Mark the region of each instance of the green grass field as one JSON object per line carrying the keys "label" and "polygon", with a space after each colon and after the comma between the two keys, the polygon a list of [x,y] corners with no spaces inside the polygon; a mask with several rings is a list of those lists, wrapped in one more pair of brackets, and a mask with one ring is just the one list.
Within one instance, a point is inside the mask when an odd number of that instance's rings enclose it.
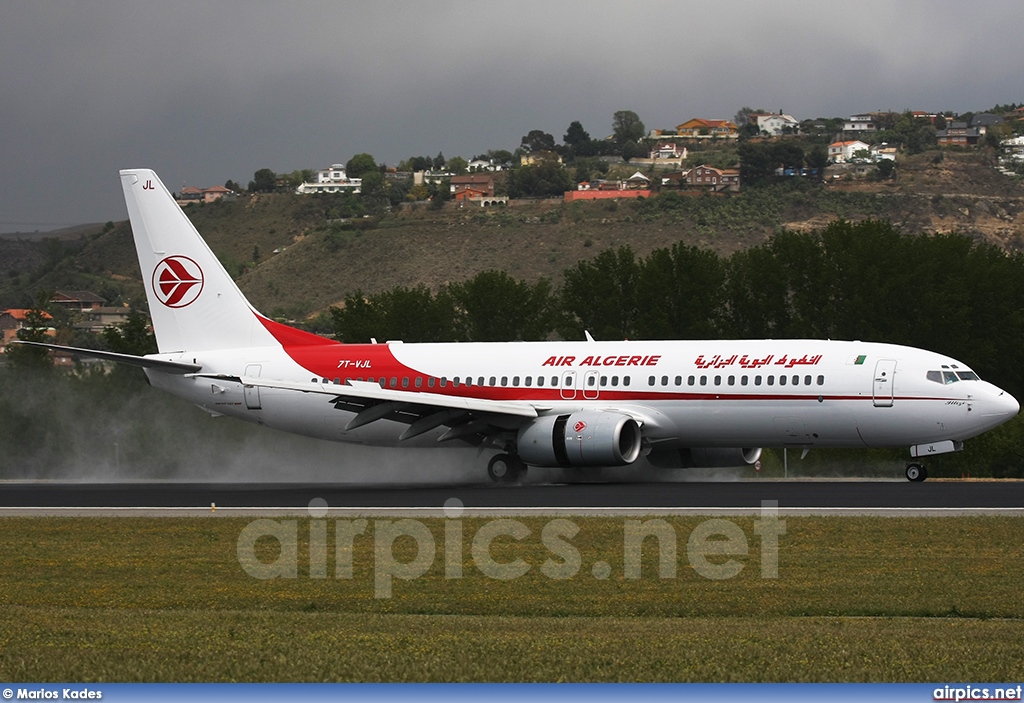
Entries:
{"label": "green grass field", "polygon": [[[676,536],[675,578],[659,578],[659,569],[669,569],[652,537],[643,543],[639,578],[626,578],[631,551],[624,547],[626,518],[581,518],[572,520],[579,533],[554,539],[544,533],[549,518],[519,519],[530,533],[519,540],[507,535],[495,537],[487,552],[495,562],[529,567],[524,575],[504,581],[483,575],[473,554],[488,519],[422,520],[435,542],[432,552],[406,535],[374,545],[393,523],[370,522],[352,544],[352,578],[336,578],[336,566],[347,561],[345,550],[336,555],[335,520],[295,522],[297,559],[268,536],[256,539],[254,549],[262,565],[295,563],[295,578],[254,579],[238,561],[240,537],[251,520],[219,516],[210,518],[0,518],[0,679],[12,681],[847,681],[1024,680],[1024,522],[1018,518],[785,518],[786,533],[779,538],[778,578],[762,578],[762,546],[753,518],[730,518],[742,535],[729,554],[705,557],[714,566],[732,559],[737,576],[718,580],[705,578],[691,565],[689,541],[702,518],[667,518],[663,527]],[[424,575],[392,579],[390,598],[374,597],[389,556]],[[311,522],[315,544],[325,544],[317,532],[326,524],[326,551],[310,550]],[[454,536],[456,523],[462,529],[461,551]]]}

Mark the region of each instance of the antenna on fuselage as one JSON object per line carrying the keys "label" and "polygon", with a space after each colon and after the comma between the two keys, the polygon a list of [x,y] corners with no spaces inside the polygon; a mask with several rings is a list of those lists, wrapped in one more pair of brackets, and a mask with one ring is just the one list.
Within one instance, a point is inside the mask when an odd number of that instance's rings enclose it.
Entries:
{"label": "antenna on fuselage", "polygon": [[590,330],[584,330],[585,334],[586,341],[591,342],[595,342],[595,340],[589,331]]}

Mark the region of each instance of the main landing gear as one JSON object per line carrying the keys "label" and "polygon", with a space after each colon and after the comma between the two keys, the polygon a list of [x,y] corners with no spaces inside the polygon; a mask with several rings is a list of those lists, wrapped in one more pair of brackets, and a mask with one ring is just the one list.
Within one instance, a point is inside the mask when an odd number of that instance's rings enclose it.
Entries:
{"label": "main landing gear", "polygon": [[906,477],[909,481],[916,482],[922,482],[926,480],[928,475],[927,470],[923,465],[915,462],[912,462],[907,464],[905,472]]}
{"label": "main landing gear", "polygon": [[487,469],[488,475],[492,482],[499,483],[515,483],[521,480],[527,474],[527,466],[514,454],[499,453],[490,459]]}

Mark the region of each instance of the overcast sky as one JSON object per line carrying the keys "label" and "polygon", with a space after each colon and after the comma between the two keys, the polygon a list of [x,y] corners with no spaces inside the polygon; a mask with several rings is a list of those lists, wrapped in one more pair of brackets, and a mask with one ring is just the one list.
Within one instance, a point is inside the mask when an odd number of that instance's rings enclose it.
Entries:
{"label": "overcast sky", "polygon": [[987,0],[971,5],[945,0],[717,2],[525,1],[498,3],[204,0],[8,1],[0,10],[0,231],[47,229],[64,225],[126,218],[116,170],[128,167],[153,167],[173,191],[185,184],[207,187],[232,179],[246,184],[257,169],[321,168],[366,151],[390,165],[413,155],[473,156],[489,149],[514,149],[531,128],[551,132],[559,142],[571,120],[580,120],[593,137],[609,135],[615,110],[635,110],[648,128],[672,127],[692,117],[731,118],[743,106],[784,111],[801,119],[876,110],[973,111],[1024,100],[1024,53],[1021,49],[1024,4],[1019,0]]}

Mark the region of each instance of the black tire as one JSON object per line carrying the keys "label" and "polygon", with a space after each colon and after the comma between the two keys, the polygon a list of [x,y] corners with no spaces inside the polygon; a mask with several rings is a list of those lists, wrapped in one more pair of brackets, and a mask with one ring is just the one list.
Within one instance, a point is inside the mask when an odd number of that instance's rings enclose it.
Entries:
{"label": "black tire", "polygon": [[922,465],[915,463],[911,463],[906,466],[905,475],[908,481],[915,482],[922,482],[927,476],[926,470]]}
{"label": "black tire", "polygon": [[513,463],[510,456],[506,454],[498,454],[490,459],[487,468],[487,472],[491,482],[498,483],[508,482],[510,475],[515,473],[513,467]]}

